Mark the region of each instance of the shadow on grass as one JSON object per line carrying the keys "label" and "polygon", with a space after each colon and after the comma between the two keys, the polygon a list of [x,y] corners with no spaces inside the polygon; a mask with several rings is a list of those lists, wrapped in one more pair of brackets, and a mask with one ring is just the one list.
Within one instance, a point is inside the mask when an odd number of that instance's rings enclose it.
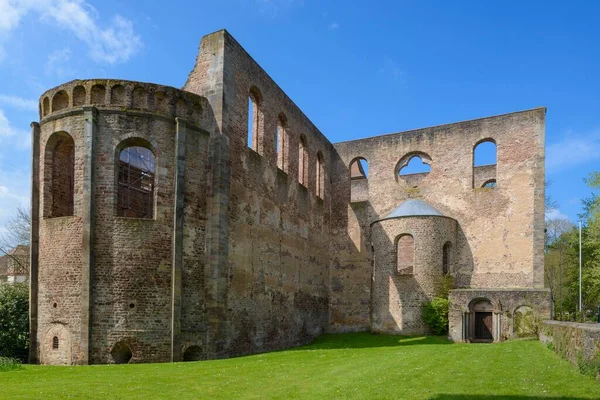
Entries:
{"label": "shadow on grass", "polygon": [[436,336],[406,336],[384,335],[378,335],[370,333],[363,332],[359,333],[327,334],[319,337],[309,344],[298,348],[289,349],[289,351],[319,350],[322,349],[341,349],[394,347],[418,345],[444,345],[453,343],[444,337]]}
{"label": "shadow on grass", "polygon": [[509,395],[456,395],[454,394],[450,395],[442,394],[432,397],[430,397],[429,400],[481,400],[486,399],[521,400],[531,400],[535,399],[554,400],[584,400],[589,398],[573,397],[568,397],[562,396],[558,397],[554,396],[549,397],[543,396],[531,396]]}

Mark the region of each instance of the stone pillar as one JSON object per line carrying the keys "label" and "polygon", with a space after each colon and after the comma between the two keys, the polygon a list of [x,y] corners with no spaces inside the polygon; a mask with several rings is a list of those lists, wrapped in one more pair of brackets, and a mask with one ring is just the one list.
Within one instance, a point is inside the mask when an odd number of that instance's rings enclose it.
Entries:
{"label": "stone pillar", "polygon": [[206,341],[208,358],[217,358],[223,355],[228,337],[227,304],[228,278],[228,213],[230,175],[229,162],[229,139],[223,135],[211,135],[210,151],[211,179],[210,192],[208,198],[207,244],[205,276],[205,299],[207,322],[207,336]]}
{"label": "stone pillar", "polygon": [[95,166],[95,154],[97,127],[97,110],[95,107],[87,106],[83,107],[84,113],[84,120],[83,143],[82,149],[83,153],[83,181],[82,208],[81,212],[83,225],[82,234],[82,268],[81,279],[82,279],[80,343],[81,357],[81,364],[89,364],[91,356],[91,279],[94,260],[94,218]]}
{"label": "stone pillar", "polygon": [[31,206],[30,213],[31,221],[30,244],[29,290],[29,314],[30,332],[29,339],[30,343],[29,352],[29,364],[37,364],[39,361],[39,355],[37,335],[38,325],[38,278],[39,256],[39,219],[40,185],[40,124],[32,121],[31,125],[32,153],[31,176]]}
{"label": "stone pillar", "polygon": [[172,329],[171,336],[171,362],[181,361],[181,308],[183,249],[184,208],[185,204],[184,199],[185,194],[184,183],[186,144],[186,122],[180,118],[176,118],[176,144],[174,166],[175,164],[175,199],[173,233],[172,272],[172,318],[171,325]]}

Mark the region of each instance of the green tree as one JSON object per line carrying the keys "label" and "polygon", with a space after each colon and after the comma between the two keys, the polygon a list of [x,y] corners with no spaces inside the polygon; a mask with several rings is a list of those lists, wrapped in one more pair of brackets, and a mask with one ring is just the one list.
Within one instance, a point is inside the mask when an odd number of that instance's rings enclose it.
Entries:
{"label": "green tree", "polygon": [[17,358],[23,361],[27,360],[29,344],[29,324],[28,311],[29,307],[28,294],[28,285],[24,283],[20,284],[8,284],[4,283],[0,285],[0,357],[10,357]]}

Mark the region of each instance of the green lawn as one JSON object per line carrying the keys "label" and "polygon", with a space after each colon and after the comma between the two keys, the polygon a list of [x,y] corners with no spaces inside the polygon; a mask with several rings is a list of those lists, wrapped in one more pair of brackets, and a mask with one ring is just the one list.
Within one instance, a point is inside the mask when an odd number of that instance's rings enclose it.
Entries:
{"label": "green lawn", "polygon": [[302,398],[311,399],[334,398],[372,399],[466,399],[470,400],[551,398],[570,399],[600,399],[600,384],[590,377],[579,374],[576,368],[536,341],[515,341],[496,344],[452,344],[439,337],[411,337],[377,336],[364,333],[323,336],[310,345],[290,350],[224,360],[167,364],[114,365],[70,367],[27,366],[18,371],[0,372],[0,398],[13,399],[96,398],[109,399],[126,398],[223,399]]}

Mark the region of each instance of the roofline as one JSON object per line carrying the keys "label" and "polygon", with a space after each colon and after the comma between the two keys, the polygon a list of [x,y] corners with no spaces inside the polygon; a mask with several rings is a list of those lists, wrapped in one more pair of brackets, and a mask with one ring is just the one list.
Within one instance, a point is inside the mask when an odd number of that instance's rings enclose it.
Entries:
{"label": "roofline", "polygon": [[399,216],[385,217],[374,221],[370,223],[369,227],[372,227],[375,223],[393,219],[408,218],[430,217],[445,218],[450,219],[457,222],[457,220],[451,217],[443,215],[406,215],[404,216]]}
{"label": "roofline", "polygon": [[376,138],[395,135],[403,133],[408,133],[426,129],[430,129],[437,128],[459,124],[470,122],[479,121],[494,118],[536,111],[543,110],[545,115],[548,107],[542,106],[533,108],[495,115],[476,118],[467,120],[463,120],[455,122],[436,125],[395,132],[383,134],[345,141],[332,143],[334,146],[340,144],[371,139]]}

